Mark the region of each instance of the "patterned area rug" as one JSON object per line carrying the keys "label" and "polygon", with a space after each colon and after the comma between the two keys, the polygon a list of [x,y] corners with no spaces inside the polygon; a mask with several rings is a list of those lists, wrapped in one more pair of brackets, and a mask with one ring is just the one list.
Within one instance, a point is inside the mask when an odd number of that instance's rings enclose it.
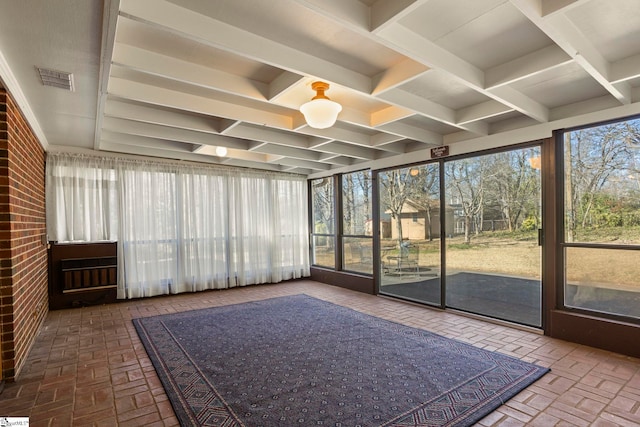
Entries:
{"label": "patterned area rug", "polygon": [[229,426],[464,426],[473,424],[546,373],[547,369],[501,354],[484,350],[428,332],[394,323],[304,295],[298,295],[254,302],[138,319],[133,321],[182,425]]}

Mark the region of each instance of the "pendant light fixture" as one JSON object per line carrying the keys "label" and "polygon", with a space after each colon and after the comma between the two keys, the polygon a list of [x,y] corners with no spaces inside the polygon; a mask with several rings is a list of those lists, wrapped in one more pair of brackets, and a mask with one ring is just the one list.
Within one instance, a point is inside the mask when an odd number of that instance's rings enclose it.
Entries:
{"label": "pendant light fixture", "polygon": [[334,125],[341,110],[342,106],[338,103],[331,100],[323,93],[330,88],[328,83],[317,81],[312,84],[312,89],[316,91],[316,96],[310,101],[301,106],[300,110],[304,116],[307,123],[311,128],[324,129]]}

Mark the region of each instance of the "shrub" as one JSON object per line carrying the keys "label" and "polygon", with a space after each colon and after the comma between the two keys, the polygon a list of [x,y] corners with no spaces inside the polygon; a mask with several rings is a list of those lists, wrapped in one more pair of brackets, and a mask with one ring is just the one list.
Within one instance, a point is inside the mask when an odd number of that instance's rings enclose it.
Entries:
{"label": "shrub", "polygon": [[528,216],[527,218],[523,220],[521,227],[522,231],[529,231],[536,230],[538,227],[538,222],[536,217],[532,216]]}

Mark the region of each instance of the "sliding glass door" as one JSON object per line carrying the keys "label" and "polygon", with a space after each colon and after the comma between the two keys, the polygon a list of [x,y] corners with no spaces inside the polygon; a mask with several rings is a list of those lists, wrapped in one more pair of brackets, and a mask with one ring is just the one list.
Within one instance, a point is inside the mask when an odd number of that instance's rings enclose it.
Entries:
{"label": "sliding glass door", "polygon": [[380,245],[379,258],[380,272],[379,289],[380,293],[399,297],[419,302],[437,305],[441,305],[440,268],[441,261],[440,242],[441,234],[440,213],[440,170],[438,162],[417,166],[390,170],[378,173],[379,209],[379,227]]}
{"label": "sliding glass door", "polygon": [[445,206],[453,212],[446,219],[450,222],[445,254],[446,264],[446,306],[452,308],[536,327],[541,327],[541,248],[540,244],[541,208],[540,147],[520,149],[444,162],[445,188]]}
{"label": "sliding glass door", "polygon": [[451,308],[535,327],[541,326],[541,164],[541,151],[539,145],[507,151],[378,172],[379,223],[379,293],[419,302]]}

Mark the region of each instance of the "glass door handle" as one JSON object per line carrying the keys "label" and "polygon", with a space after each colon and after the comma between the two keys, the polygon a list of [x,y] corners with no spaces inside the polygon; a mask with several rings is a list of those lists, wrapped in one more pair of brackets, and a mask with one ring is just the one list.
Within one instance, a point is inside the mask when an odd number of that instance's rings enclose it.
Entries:
{"label": "glass door handle", "polygon": [[542,246],[543,242],[543,237],[544,237],[543,233],[543,229],[541,228],[539,228],[538,231],[538,246]]}

